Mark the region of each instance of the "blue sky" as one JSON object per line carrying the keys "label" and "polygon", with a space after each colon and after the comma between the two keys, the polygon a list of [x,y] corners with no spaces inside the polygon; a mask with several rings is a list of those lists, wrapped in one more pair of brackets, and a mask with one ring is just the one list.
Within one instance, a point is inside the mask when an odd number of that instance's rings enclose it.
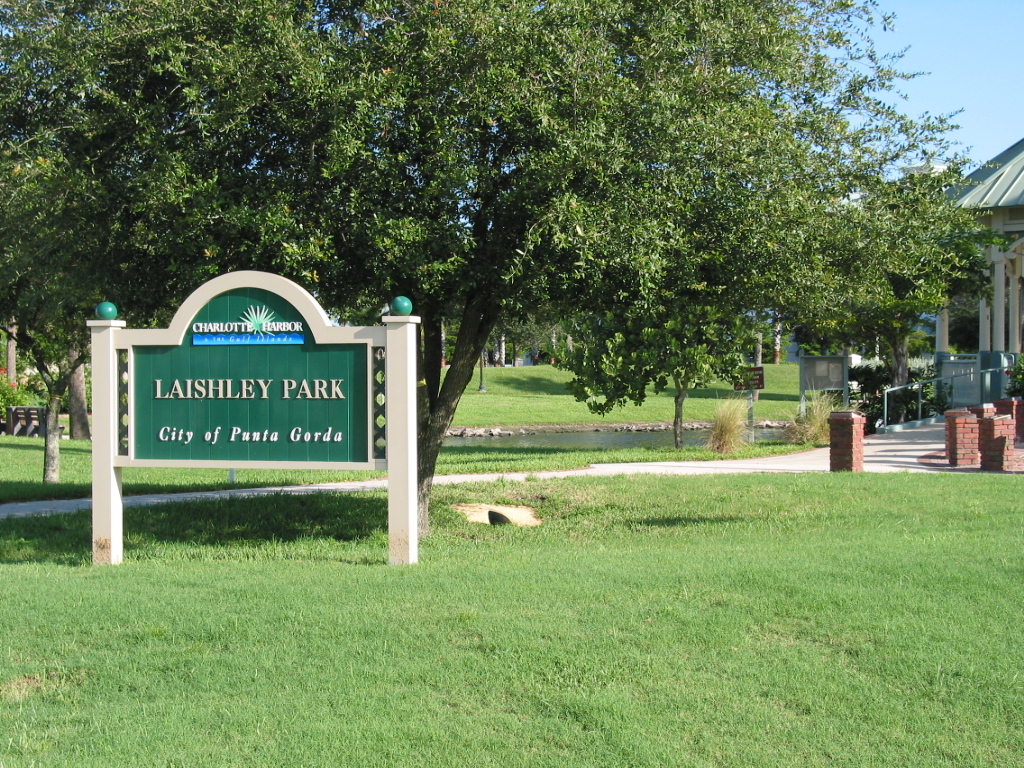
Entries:
{"label": "blue sky", "polygon": [[901,110],[913,116],[926,112],[941,114],[964,110],[955,120],[961,127],[953,135],[963,145],[961,149],[977,164],[983,163],[1024,137],[1024,69],[1021,65],[1019,39],[1024,27],[1024,0],[879,0],[880,10],[896,13],[895,30],[884,32],[879,28],[874,36],[879,49],[889,52],[909,47],[902,69],[932,73],[904,83],[901,89],[909,98],[899,104]]}

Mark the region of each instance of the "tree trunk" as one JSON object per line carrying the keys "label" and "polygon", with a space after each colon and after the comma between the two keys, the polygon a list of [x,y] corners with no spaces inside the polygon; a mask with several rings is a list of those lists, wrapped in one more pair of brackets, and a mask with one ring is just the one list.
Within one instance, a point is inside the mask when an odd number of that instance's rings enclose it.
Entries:
{"label": "tree trunk", "polygon": [[64,360],[57,366],[48,365],[45,356],[35,347],[33,354],[37,370],[47,389],[47,401],[48,405],[45,417],[46,430],[44,456],[43,483],[59,483],[60,463],[59,459],[60,437],[59,417],[63,395],[68,388],[71,374],[76,364],[84,364],[84,358],[77,357],[73,360]]}
{"label": "tree trunk", "polygon": [[683,410],[689,387],[689,378],[684,376],[681,380],[678,375],[673,374],[673,380],[675,389],[674,400],[674,419],[673,424],[674,442],[674,446],[677,450],[682,448],[682,422]]}
{"label": "tree trunk", "polygon": [[[758,367],[763,365],[763,333],[759,332],[756,335],[756,341],[754,349],[754,359],[753,366]],[[751,390],[753,400],[757,402],[759,395],[759,390]]]}
{"label": "tree trunk", "polygon": [[60,468],[60,434],[59,419],[61,403],[61,396],[51,394],[49,398],[45,418],[46,429],[44,459],[43,480],[44,484],[54,484],[59,482]]}
{"label": "tree trunk", "polygon": [[12,320],[6,328],[7,333],[6,352],[6,366],[8,382],[13,386],[17,386],[17,362],[16,351],[17,345],[16,341],[17,331],[17,326]]}
{"label": "tree trunk", "polygon": [[[69,405],[70,431],[72,439],[91,440],[91,434],[88,416],[88,407],[86,387],[85,364],[81,363],[72,373],[69,384]],[[76,350],[72,350],[71,355],[72,360],[78,356]]]}
{"label": "tree trunk", "polygon": [[778,365],[781,361],[782,339],[782,326],[781,322],[776,322],[773,331],[773,364]]}
{"label": "tree trunk", "polygon": [[496,354],[496,365],[499,367],[505,367],[506,349],[506,339],[505,334],[500,334],[498,340]]}
{"label": "tree trunk", "polygon": [[893,342],[890,342],[892,357],[892,386],[900,386],[909,383],[909,371],[908,367],[909,355],[909,337],[904,336]]}
{"label": "tree trunk", "polygon": [[429,498],[438,458],[445,434],[452,421],[462,394],[471,381],[487,340],[500,316],[500,303],[485,295],[477,295],[466,302],[461,318],[460,327],[447,373],[441,383],[440,368],[440,324],[428,308],[421,309],[422,340],[420,351],[421,373],[418,390],[418,526],[421,537],[429,534]]}
{"label": "tree trunk", "polygon": [[442,369],[447,366],[446,355],[446,348],[447,336],[444,322],[443,319],[440,323],[440,330],[441,362],[440,364]]}

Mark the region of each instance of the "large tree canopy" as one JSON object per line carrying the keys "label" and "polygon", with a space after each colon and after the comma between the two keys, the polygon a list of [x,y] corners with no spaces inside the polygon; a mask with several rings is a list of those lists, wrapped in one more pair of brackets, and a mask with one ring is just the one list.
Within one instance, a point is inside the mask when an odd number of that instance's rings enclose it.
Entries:
{"label": "large tree canopy", "polygon": [[[930,148],[942,121],[907,121],[881,99],[899,77],[886,61],[877,59],[867,33],[877,20],[875,3],[846,0],[617,0],[366,2],[255,0],[174,0],[90,1],[23,0],[0,10],[0,56],[3,183],[24,203],[4,222],[2,276],[12,285],[30,274],[40,290],[58,294],[50,280],[62,269],[146,323],[211,274],[241,267],[268,269],[299,279],[338,312],[366,309],[397,293],[410,296],[423,319],[420,469],[422,516],[441,440],[488,336],[501,316],[522,314],[541,303],[579,308],[646,295],[654,275],[669,271],[682,290],[720,295],[727,286],[731,304],[777,306],[818,286],[829,255],[816,248],[827,207]],[[456,319],[459,332],[450,370],[441,378],[441,322]],[[55,198],[24,182],[45,167],[59,193]]]}
{"label": "large tree canopy", "polygon": [[829,244],[834,253],[829,274],[834,300],[825,303],[812,294],[810,302],[795,302],[789,309],[800,313],[807,329],[823,337],[854,345],[880,342],[890,355],[892,385],[908,384],[909,335],[922,323],[922,315],[938,312],[955,295],[979,296],[985,294],[987,261],[978,247],[996,241],[999,236],[979,224],[973,212],[957,207],[946,192],[962,177],[958,170],[949,168],[922,169],[873,185],[855,199],[844,200],[830,229]]}

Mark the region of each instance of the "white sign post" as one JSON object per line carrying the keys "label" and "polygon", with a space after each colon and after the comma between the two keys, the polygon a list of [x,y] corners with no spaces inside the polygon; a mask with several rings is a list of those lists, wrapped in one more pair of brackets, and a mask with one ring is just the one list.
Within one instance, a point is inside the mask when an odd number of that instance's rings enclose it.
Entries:
{"label": "white sign post", "polygon": [[127,325],[123,320],[89,320],[92,340],[92,388],[93,410],[92,443],[92,546],[94,564],[120,564],[123,558],[123,527],[122,466],[117,463],[118,419],[117,400],[118,396],[117,333]]}
{"label": "white sign post", "polygon": [[[116,308],[105,302],[97,308],[98,320],[91,320],[93,393],[93,563],[117,564],[123,561],[123,506],[121,476],[123,467],[177,467],[305,469],[372,469],[388,471],[389,564],[412,564],[418,561],[417,489],[416,328],[420,318],[398,314],[412,309],[405,298],[381,326],[343,327],[334,326],[315,298],[298,285],[280,276],[259,272],[236,272],[217,277],[199,288],[182,304],[166,330],[127,329],[116,317]],[[237,318],[238,306],[247,308],[244,316]],[[383,390],[376,386],[383,375]]]}
{"label": "white sign post", "polygon": [[388,475],[388,544],[390,564],[410,564],[418,562],[418,476],[416,382],[416,324],[420,323],[418,317],[387,316],[383,318],[387,328],[386,384],[386,428]]}

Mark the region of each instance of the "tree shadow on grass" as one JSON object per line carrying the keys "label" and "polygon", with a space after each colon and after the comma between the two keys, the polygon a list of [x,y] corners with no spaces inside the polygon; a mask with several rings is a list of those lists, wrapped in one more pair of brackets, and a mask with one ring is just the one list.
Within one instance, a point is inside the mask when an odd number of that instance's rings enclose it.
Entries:
{"label": "tree shadow on grass", "polygon": [[574,452],[587,453],[590,457],[599,447],[571,444],[586,440],[588,433],[578,432],[561,435],[567,444],[560,447],[529,446],[522,443],[530,440],[531,436],[519,437],[511,444],[494,445],[485,437],[470,439],[480,441],[480,445],[447,445],[442,448],[442,454],[437,470],[439,474],[452,474],[494,472],[533,472],[556,468],[566,465],[578,467],[587,465],[589,461],[564,460],[559,466],[551,462],[552,457],[570,458]]}
{"label": "tree shadow on grass", "polygon": [[27,501],[66,499],[88,498],[91,494],[91,485],[87,483],[65,483],[49,485],[37,481],[19,480],[12,481],[0,481],[0,497],[5,503],[9,500],[14,502]]}
{"label": "tree shadow on grass", "polygon": [[[572,396],[565,382],[552,380],[540,377],[526,377],[522,378],[511,377],[500,380],[500,388],[510,394],[536,396]],[[732,398],[745,393],[738,393],[730,386],[722,386],[692,389],[688,393],[688,398],[699,399],[719,399]],[[759,395],[760,400],[780,401],[798,403],[799,395],[766,392],[762,391]],[[648,397],[674,397],[674,389],[670,387],[655,396],[653,389],[648,392]]]}
{"label": "tree shadow on grass", "polygon": [[[746,391],[738,392],[731,388],[718,388],[692,389],[688,394],[688,399],[704,399],[719,400],[740,397],[746,397]],[[799,403],[799,395],[785,394],[761,391],[758,397],[758,401],[774,401]],[[661,397],[674,397],[674,391],[670,388],[657,395]]]}
{"label": "tree shadow on grass", "polygon": [[677,527],[716,524],[725,524],[745,521],[746,517],[735,515],[723,515],[719,516],[678,516],[642,519],[637,525],[648,527]]}
{"label": "tree shadow on grass", "polygon": [[0,440],[0,446],[7,450],[29,453],[33,452],[42,454],[44,446],[44,442],[41,438],[33,437],[5,437]]}
{"label": "tree shadow on grass", "polygon": [[[143,551],[150,545],[193,542],[196,546],[234,548],[243,543],[291,542],[303,539],[329,539],[348,542],[370,538],[387,528],[387,500],[383,495],[318,493],[298,495],[277,494],[268,496],[188,502],[174,502],[124,509],[125,552]],[[72,514],[0,519],[0,564],[43,562],[70,565],[91,564],[91,512],[81,511]]]}
{"label": "tree shadow on grass", "polygon": [[0,563],[6,564],[27,563],[50,563],[64,565],[84,565],[91,562],[91,514],[87,509],[73,513],[0,519]]}
{"label": "tree shadow on grass", "polygon": [[[535,396],[545,396],[550,395],[572,397],[565,381],[557,381],[538,376],[520,378],[514,377],[502,378],[496,385],[492,384],[492,388],[496,393],[499,388],[509,394]],[[477,394],[469,390],[468,394]]]}
{"label": "tree shadow on grass", "polygon": [[[28,437],[0,435],[0,444],[4,449],[27,453],[38,453],[41,459],[45,446],[45,441],[41,438],[36,436]],[[91,442],[83,440],[76,440],[72,441],[62,440],[60,447],[62,455],[91,455]]]}

